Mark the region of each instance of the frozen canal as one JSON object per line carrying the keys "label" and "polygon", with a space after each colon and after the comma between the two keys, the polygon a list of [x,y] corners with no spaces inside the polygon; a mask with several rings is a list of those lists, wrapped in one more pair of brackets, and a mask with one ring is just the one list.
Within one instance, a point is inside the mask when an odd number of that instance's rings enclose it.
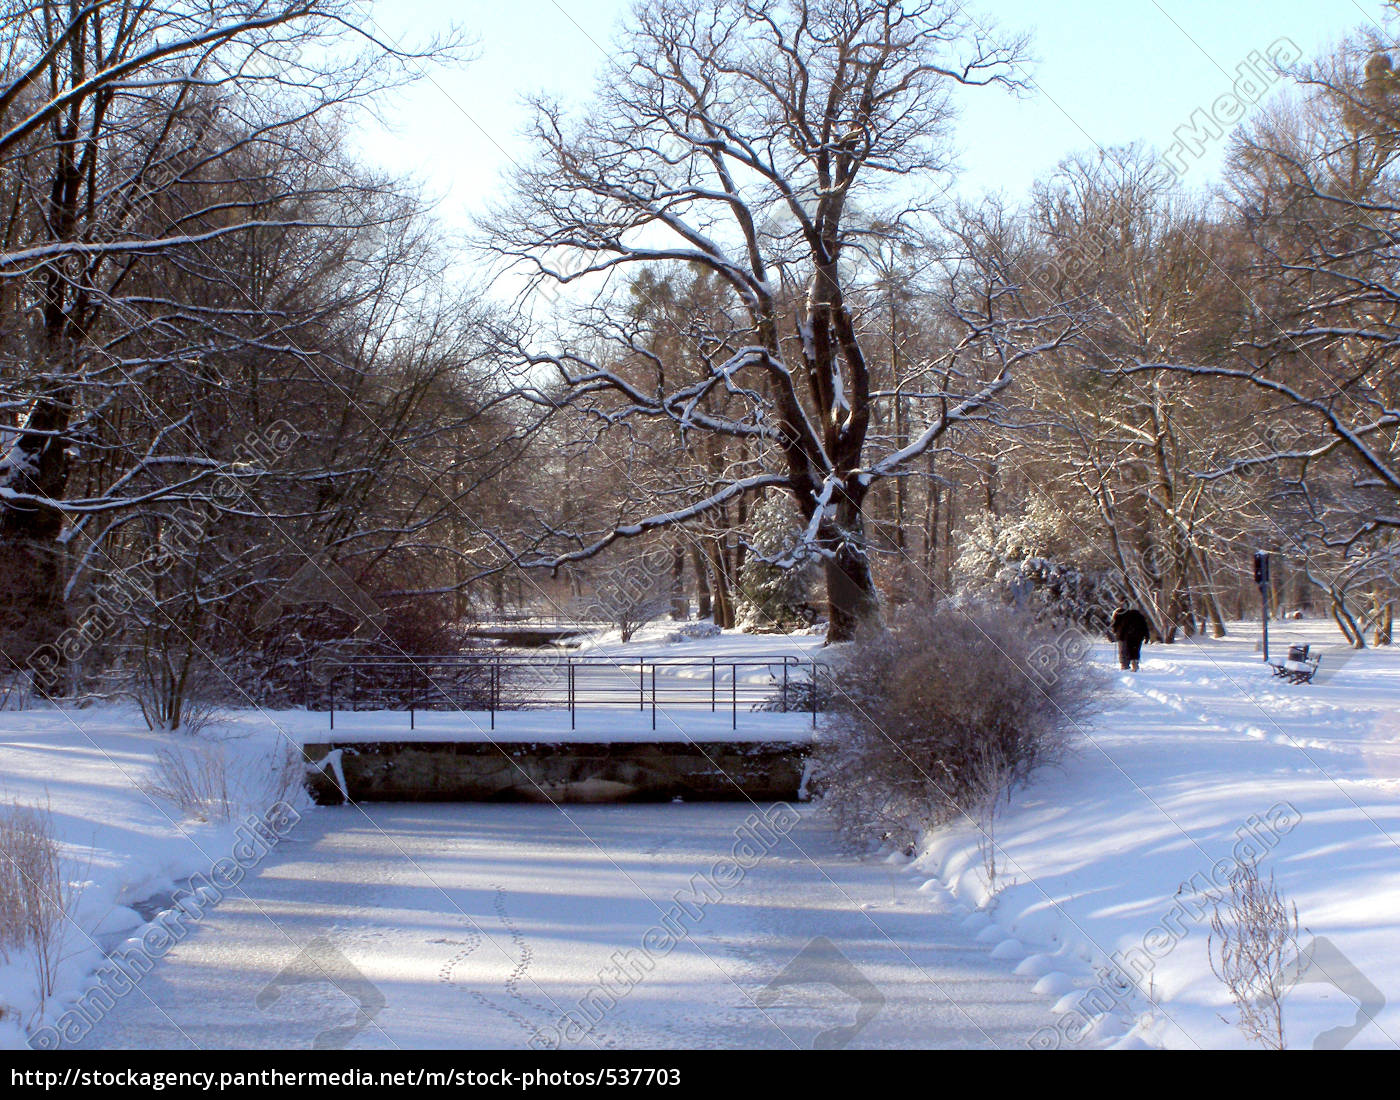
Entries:
{"label": "frozen canal", "polygon": [[84,1040],[86,1047],[348,1046],[357,1047],[813,1047],[972,1046],[1018,1048],[1051,1019],[1050,1004],[964,927],[964,915],[943,892],[897,866],[845,856],[813,811],[747,804],[575,806],[437,804],[342,807],[310,811],[264,867],[214,910]]}

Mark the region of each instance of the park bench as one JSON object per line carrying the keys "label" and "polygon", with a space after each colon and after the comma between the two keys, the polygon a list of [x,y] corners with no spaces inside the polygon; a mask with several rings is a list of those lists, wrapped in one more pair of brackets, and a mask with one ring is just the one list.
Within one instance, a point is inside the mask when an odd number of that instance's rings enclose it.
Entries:
{"label": "park bench", "polygon": [[1307,644],[1290,645],[1286,660],[1269,662],[1274,675],[1283,678],[1291,683],[1310,683],[1317,672],[1322,657],[1310,655],[1311,646]]}

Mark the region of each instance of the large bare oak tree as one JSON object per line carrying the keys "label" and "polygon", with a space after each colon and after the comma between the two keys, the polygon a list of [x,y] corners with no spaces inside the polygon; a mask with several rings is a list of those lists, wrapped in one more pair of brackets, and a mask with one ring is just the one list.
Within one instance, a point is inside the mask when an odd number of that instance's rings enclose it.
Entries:
{"label": "large bare oak tree", "polygon": [[[920,383],[907,391],[911,420],[902,446],[876,446],[870,428],[880,389],[868,357],[862,290],[873,278],[864,253],[873,236],[897,236],[921,225],[948,168],[955,93],[965,86],[1015,84],[1021,41],[1000,40],[956,3],[940,0],[665,0],[636,7],[590,111],[576,119],[552,102],[539,101],[533,132],[539,157],[519,173],[512,202],[488,221],[489,247],[546,283],[583,283],[640,266],[685,264],[718,275],[736,301],[741,332],[688,331],[696,352],[684,370],[646,330],[599,310],[562,343],[517,326],[501,333],[501,349],[517,371],[518,395],[543,407],[580,413],[603,431],[631,432],[648,421],[747,444],[724,474],[668,491],[665,506],[596,531],[555,529],[564,546],[531,552],[529,563],[556,566],[592,556],[612,543],[670,526],[689,525],[742,496],[776,489],[791,494],[807,526],[794,555],[816,555],[825,566],[832,640],[846,639],[878,606],[862,511],[874,483],[906,475],[955,423],[984,418],[1020,362],[1061,338],[1067,322],[1026,309],[1015,274],[965,256],[957,236],[947,239],[956,339],[921,366]],[[896,216],[861,214],[882,204],[903,207]]]}

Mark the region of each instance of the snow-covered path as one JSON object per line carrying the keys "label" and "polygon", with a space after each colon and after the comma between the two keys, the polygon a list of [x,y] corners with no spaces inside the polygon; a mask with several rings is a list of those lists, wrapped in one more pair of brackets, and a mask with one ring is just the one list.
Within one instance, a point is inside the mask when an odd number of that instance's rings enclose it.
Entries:
{"label": "snow-covered path", "polygon": [[[85,1038],[85,1047],[310,1046],[329,1028],[356,1028],[357,1001],[366,1009],[349,1047],[517,1047],[562,1039],[564,1047],[810,1047],[816,1042],[871,1046],[1022,1046],[1049,1018],[1049,1003],[966,929],[962,910],[941,889],[926,893],[902,866],[844,856],[813,811],[764,808],[778,829],[753,828],[755,806],[662,804],[555,808],[517,805],[407,805],[336,808],[308,813],[268,864],[215,910],[128,996]],[[685,934],[668,951],[667,913]],[[588,1033],[566,1026],[565,1015],[597,1022]],[[764,990],[785,967],[792,984]]]}
{"label": "snow-covered path", "polygon": [[[1141,673],[1114,673],[1114,699],[1105,715],[1077,738],[1071,758],[1019,792],[995,831],[1006,885],[987,920],[987,938],[1016,938],[1030,953],[1018,970],[1039,979],[1040,991],[1059,995],[1057,1029],[1037,1038],[1036,1046],[1064,1048],[1107,1044],[1126,1033],[1152,1045],[1200,1050],[1245,1045],[1227,990],[1210,969],[1209,933],[1215,900],[1228,893],[1228,877],[1241,862],[1255,859],[1299,913],[1298,947],[1322,946],[1336,958],[1287,990],[1285,1012],[1289,1046],[1306,1048],[1317,1042],[1385,1049],[1400,1047],[1400,960],[1395,951],[1400,890],[1400,654],[1393,649],[1350,652],[1327,623],[1279,622],[1271,629],[1276,654],[1293,641],[1318,645],[1324,661],[1313,685],[1288,685],[1263,669],[1254,624],[1234,624],[1228,640],[1191,639],[1146,650]],[[987,897],[977,833],[964,822],[934,833],[918,865],[975,906]],[[1106,666],[1113,656],[1105,644],[1096,656]]]}

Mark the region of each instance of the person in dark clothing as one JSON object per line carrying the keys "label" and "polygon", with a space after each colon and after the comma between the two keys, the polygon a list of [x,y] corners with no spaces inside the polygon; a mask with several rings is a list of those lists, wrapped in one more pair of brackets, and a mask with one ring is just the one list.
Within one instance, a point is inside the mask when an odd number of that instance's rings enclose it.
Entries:
{"label": "person in dark clothing", "polygon": [[1124,670],[1138,671],[1142,644],[1149,639],[1150,626],[1144,614],[1137,609],[1122,605],[1115,611],[1110,624],[1110,630],[1113,637],[1118,643],[1120,667]]}

